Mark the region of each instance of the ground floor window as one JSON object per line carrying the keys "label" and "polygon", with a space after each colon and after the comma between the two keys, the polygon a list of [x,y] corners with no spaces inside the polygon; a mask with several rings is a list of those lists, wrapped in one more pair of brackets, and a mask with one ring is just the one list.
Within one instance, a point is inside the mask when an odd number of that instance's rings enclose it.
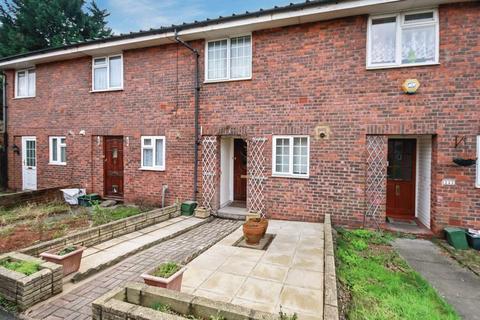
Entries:
{"label": "ground floor window", "polygon": [[275,176],[300,177],[309,177],[309,136],[273,136],[272,173]]}
{"label": "ground floor window", "polygon": [[145,170],[152,170],[161,171],[165,170],[165,136],[145,136],[141,138],[141,168]]}
{"label": "ground floor window", "polygon": [[49,140],[49,162],[50,164],[61,165],[66,165],[66,138],[64,137],[50,137]]}

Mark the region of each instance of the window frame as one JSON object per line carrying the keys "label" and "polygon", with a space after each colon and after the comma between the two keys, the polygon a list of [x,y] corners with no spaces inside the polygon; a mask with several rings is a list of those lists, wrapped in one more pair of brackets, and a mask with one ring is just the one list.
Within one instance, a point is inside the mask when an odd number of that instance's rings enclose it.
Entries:
{"label": "window frame", "polygon": [[476,161],[476,182],[475,184],[476,188],[480,188],[480,135],[477,135],[476,138],[476,156],[477,154]]}
{"label": "window frame", "polygon": [[[92,57],[92,83],[91,92],[99,92],[118,91],[123,90],[124,86],[124,67],[123,52],[118,54],[109,55],[103,56],[96,56]],[[107,89],[95,89],[95,68],[103,68],[106,66],[95,66],[95,59],[105,59],[106,63],[107,73]],[[120,79],[121,83],[119,87],[110,87],[110,58],[120,57],[121,61],[121,69],[120,71],[121,75]]]}
{"label": "window frame", "polygon": [[[52,165],[66,165],[67,163],[66,158],[67,160],[67,148],[66,137],[64,136],[50,136],[49,139],[49,164]],[[57,160],[53,160],[53,140],[57,138]],[[65,146],[65,160],[63,163],[61,160],[61,148]],[[61,143],[61,139],[65,139],[65,143]]]}
{"label": "window frame", "polygon": [[[251,32],[246,34],[242,34],[234,35],[227,37],[213,39],[205,41],[205,61],[204,82],[207,83],[223,82],[234,81],[251,80],[253,73],[253,37]],[[250,65],[250,76],[246,77],[235,78],[231,78],[231,39],[234,38],[247,37],[248,35],[250,38],[250,60],[251,58]],[[212,42],[222,41],[227,40],[227,78],[209,79],[208,76],[208,70],[209,66],[208,57],[208,44]]]}
{"label": "window frame", "polygon": [[[310,170],[309,166],[310,166],[310,135],[274,135],[272,138],[272,177],[298,178],[305,179],[309,179]],[[294,147],[293,149],[294,138],[307,138],[307,174],[297,174],[293,173],[293,164],[294,152],[293,154]],[[289,161],[289,173],[277,172],[276,169],[276,143],[278,139],[288,139],[290,140],[289,144],[290,148]]]}
{"label": "window frame", "polygon": [[[15,75],[15,99],[34,98],[36,97],[36,79],[37,71],[35,67],[31,67],[33,68],[28,68],[24,69],[16,70]],[[21,72],[25,72],[26,76],[27,86],[27,95],[21,96],[18,93],[19,86],[18,83],[18,74]],[[30,83],[29,85],[29,74],[33,69],[35,72],[34,89],[33,87],[34,94],[32,95],[28,95]]]}
{"label": "window frame", "polygon": [[[366,65],[366,69],[384,69],[389,68],[412,67],[420,66],[437,65],[439,64],[440,43],[440,38],[439,17],[437,8],[431,8],[429,9],[411,11],[407,11],[396,13],[377,15],[373,15],[369,16],[367,30]],[[412,29],[416,27],[427,26],[433,26],[435,27],[435,59],[431,62],[407,63],[402,63],[402,31],[405,29]],[[371,35],[372,29],[372,20],[386,18],[390,18],[395,16],[396,20],[396,26],[395,43],[396,47],[395,54],[395,62],[393,63],[371,64],[371,51],[372,39]],[[429,12],[433,12],[433,21],[425,21],[405,23],[405,16],[408,15],[424,13],[428,13]]]}
{"label": "window frame", "polygon": [[[166,137],[164,136],[141,136],[141,164],[140,168],[141,170],[152,171],[165,171],[166,169]],[[152,144],[151,146],[147,146],[148,149],[152,149],[152,166],[144,166],[144,152],[143,152],[145,148],[144,144],[144,140],[147,140],[145,139],[150,139],[152,140]],[[163,164],[164,165],[160,166],[155,165],[156,161],[156,140],[163,140]]]}

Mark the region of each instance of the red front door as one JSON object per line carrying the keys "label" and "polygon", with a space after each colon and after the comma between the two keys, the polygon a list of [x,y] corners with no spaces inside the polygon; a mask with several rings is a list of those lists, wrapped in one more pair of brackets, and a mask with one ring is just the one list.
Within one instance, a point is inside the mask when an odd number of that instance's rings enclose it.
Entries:
{"label": "red front door", "polygon": [[387,216],[398,218],[411,219],[415,218],[415,193],[416,161],[416,139],[389,139],[388,144],[388,158],[387,181],[387,205],[386,212]]}
{"label": "red front door", "polygon": [[240,139],[235,139],[234,142],[234,200],[241,201],[246,201],[247,181],[247,145],[245,140]]}
{"label": "red front door", "polygon": [[124,175],[123,152],[123,137],[104,137],[104,188],[105,196],[110,197],[123,197],[123,179]]}

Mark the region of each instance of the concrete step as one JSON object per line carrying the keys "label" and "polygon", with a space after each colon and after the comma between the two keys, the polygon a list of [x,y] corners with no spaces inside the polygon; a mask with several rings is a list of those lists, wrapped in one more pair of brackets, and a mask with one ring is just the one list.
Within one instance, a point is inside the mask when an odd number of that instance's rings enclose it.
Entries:
{"label": "concrete step", "polygon": [[246,208],[238,207],[227,206],[222,208],[217,211],[216,215],[220,218],[230,219],[235,220],[245,220],[248,213],[248,211]]}
{"label": "concrete step", "polygon": [[82,260],[79,271],[65,278],[63,282],[78,282],[122,261],[128,257],[139,252],[147,249],[164,241],[171,239],[210,221],[212,219],[200,219],[193,217],[180,216],[140,230],[107,241],[86,249],[83,254]]}

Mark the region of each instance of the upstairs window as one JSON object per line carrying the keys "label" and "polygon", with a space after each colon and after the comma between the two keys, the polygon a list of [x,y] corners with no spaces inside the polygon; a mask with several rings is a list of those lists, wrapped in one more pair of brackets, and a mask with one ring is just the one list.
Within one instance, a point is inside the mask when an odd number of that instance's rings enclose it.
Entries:
{"label": "upstairs window", "polygon": [[66,163],[66,138],[64,137],[50,137],[49,139],[49,143],[50,155],[49,162],[50,164],[61,165],[65,165]]}
{"label": "upstairs window", "polygon": [[21,70],[16,72],[16,87],[15,94],[16,98],[35,97],[36,91],[36,73],[35,69],[29,69],[25,70]]}
{"label": "upstairs window", "polygon": [[273,148],[272,173],[274,176],[307,177],[309,176],[309,136],[273,136]]}
{"label": "upstairs window", "polygon": [[123,59],[122,55],[113,55],[115,56],[101,57],[93,58],[93,70],[92,74],[93,78],[93,91],[98,91],[117,90],[123,88]]}
{"label": "upstairs window", "polygon": [[142,151],[141,156],[141,169],[146,170],[152,170],[161,171],[165,170],[165,136],[145,136],[141,138],[141,147]]}
{"label": "upstairs window", "polygon": [[206,81],[215,81],[230,80],[247,79],[251,78],[252,60],[252,52],[251,36],[244,36],[218,40],[206,42],[206,51],[207,55],[206,60]]}
{"label": "upstairs window", "polygon": [[427,11],[378,16],[370,17],[369,22],[367,52],[367,67],[373,68],[380,67],[408,66],[433,64],[438,63],[439,35],[438,14],[436,10]]}

